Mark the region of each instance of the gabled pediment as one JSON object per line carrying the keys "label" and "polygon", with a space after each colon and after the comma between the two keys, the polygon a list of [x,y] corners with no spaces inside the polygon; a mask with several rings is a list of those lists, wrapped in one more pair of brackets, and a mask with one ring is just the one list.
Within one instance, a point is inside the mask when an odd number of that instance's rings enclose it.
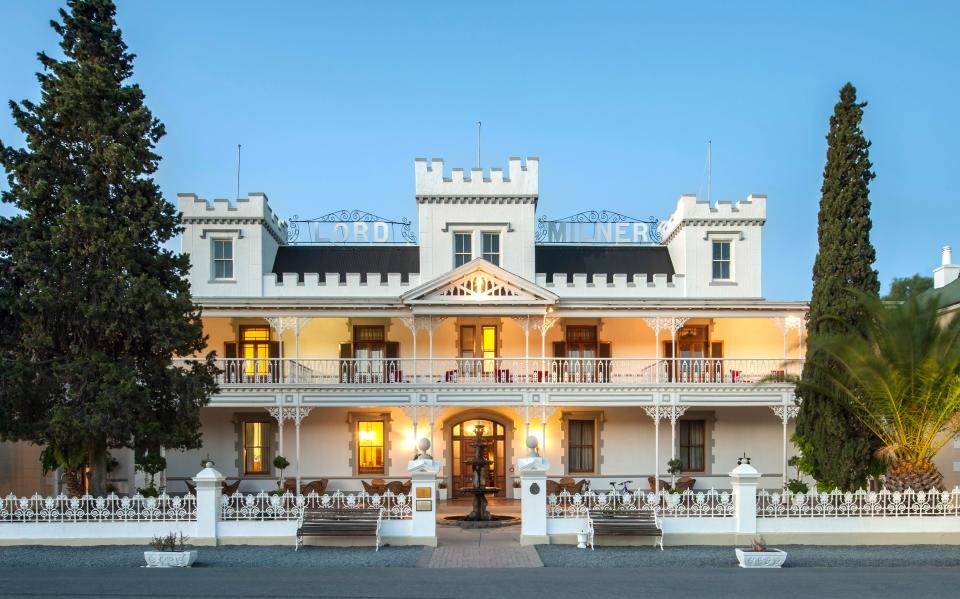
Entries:
{"label": "gabled pediment", "polygon": [[444,275],[426,283],[404,294],[401,299],[403,303],[424,305],[477,304],[546,305],[556,303],[557,297],[554,293],[503,269],[485,260],[478,258]]}

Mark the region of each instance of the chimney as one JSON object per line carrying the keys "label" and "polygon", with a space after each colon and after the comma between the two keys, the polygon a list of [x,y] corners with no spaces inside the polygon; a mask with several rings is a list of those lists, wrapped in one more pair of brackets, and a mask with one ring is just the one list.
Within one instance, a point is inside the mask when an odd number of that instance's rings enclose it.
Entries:
{"label": "chimney", "polygon": [[951,283],[960,277],[960,266],[956,265],[952,263],[952,248],[949,244],[942,248],[941,265],[933,270],[934,288],[939,289]]}

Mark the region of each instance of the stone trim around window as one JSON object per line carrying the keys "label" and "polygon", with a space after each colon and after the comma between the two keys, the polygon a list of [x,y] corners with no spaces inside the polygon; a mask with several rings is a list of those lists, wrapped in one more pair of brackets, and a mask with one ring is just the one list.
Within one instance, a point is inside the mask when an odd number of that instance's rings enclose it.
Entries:
{"label": "stone trim around window", "polygon": [[713,468],[716,462],[716,440],[714,436],[715,428],[716,416],[715,412],[709,411],[688,411],[677,420],[677,429],[675,441],[675,455],[679,456],[679,445],[680,441],[679,428],[679,423],[683,421],[704,421],[704,438],[705,442],[704,447],[704,471],[681,471],[680,476],[690,476],[696,478],[696,476],[708,476],[713,475]]}
{"label": "stone trim around window", "polygon": [[[361,478],[367,478],[380,476],[385,477],[389,476],[392,464],[391,451],[391,413],[378,411],[352,411],[347,414],[349,459],[348,464],[354,477]],[[382,475],[364,474],[359,474],[359,446],[357,442],[357,427],[359,421],[378,421],[383,421],[384,449],[384,471]]]}
{"label": "stone trim around window", "polygon": [[[602,434],[604,415],[604,411],[564,411],[561,415],[560,446],[561,466],[565,476],[598,476],[601,471],[601,467],[604,461],[603,454],[603,447],[604,443]],[[590,472],[569,472],[567,449],[567,433],[569,420],[594,420],[594,470]]]}
{"label": "stone trim around window", "polygon": [[[263,480],[275,478],[272,463],[273,458],[280,454],[279,443],[279,423],[268,412],[235,412],[233,420],[234,428],[234,444],[235,466],[238,478]],[[270,466],[267,472],[263,474],[247,474],[244,469],[243,456],[243,429],[246,422],[259,422],[271,424],[272,438],[271,445]]]}

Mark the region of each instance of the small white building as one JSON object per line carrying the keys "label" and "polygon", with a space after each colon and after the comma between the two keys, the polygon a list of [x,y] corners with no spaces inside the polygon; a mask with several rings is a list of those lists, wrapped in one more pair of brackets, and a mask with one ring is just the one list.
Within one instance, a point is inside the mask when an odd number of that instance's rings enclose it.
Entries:
{"label": "small white building", "polygon": [[[282,454],[292,463],[284,475],[304,480],[329,479],[328,490],[357,490],[363,480],[404,478],[418,438],[429,438],[451,496],[467,483],[472,431],[481,423],[491,443],[491,474],[501,496],[514,496],[515,465],[529,435],[536,435],[551,464],[550,476],[590,480],[594,489],[608,489],[610,481],[632,481],[630,488],[647,488],[650,476],[668,479],[667,461],[678,458],[697,489],[724,486],[740,455],[752,456],[763,487],[780,488],[793,447],[787,442],[796,412],[792,379],[802,371],[806,301],[765,301],[761,289],[762,238],[767,198],[761,194],[712,204],[689,195],[679,197],[674,212],[661,221],[625,216],[636,208],[590,206],[579,214],[556,219],[539,195],[539,160],[510,158],[507,169],[445,169],[442,159],[414,161],[418,224],[356,210],[335,210],[314,219],[280,219],[261,192],[234,202],[179,195],[184,221],[183,250],[192,257],[191,285],[221,371],[219,391],[202,413],[203,449],[168,453],[168,490],[179,493],[207,457],[246,491],[277,487],[273,458]],[[0,460],[0,493],[32,493],[41,481],[32,455]],[[134,485],[129,456],[122,456],[113,484],[122,492]],[[7,453],[33,451],[20,445],[6,447]]]}

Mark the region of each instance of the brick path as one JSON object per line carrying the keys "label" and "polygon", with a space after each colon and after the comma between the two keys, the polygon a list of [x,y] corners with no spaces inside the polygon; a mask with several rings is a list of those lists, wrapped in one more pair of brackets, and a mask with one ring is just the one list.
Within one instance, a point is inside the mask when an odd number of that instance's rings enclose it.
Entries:
{"label": "brick path", "polygon": [[536,568],[544,566],[533,546],[522,547],[519,542],[520,526],[515,526],[486,530],[463,530],[457,527],[437,526],[438,547],[434,549],[428,548],[423,551],[417,563],[418,567],[433,568]]}

